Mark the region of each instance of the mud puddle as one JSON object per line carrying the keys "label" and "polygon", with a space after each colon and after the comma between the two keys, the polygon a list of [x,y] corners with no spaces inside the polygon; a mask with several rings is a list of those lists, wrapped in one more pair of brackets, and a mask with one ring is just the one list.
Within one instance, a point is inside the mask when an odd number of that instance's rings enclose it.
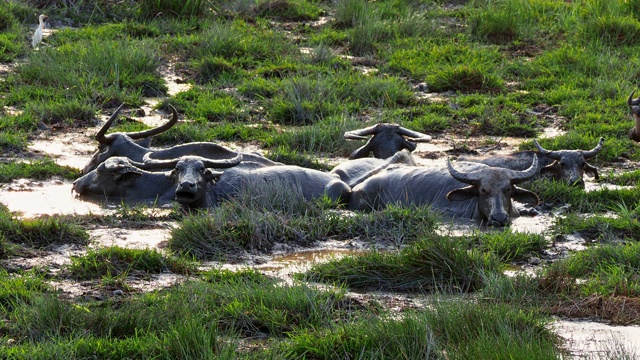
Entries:
{"label": "mud puddle", "polygon": [[629,357],[623,358],[636,359],[640,357],[640,326],[614,326],[592,321],[576,321],[558,320],[551,325],[551,328],[565,340],[564,344],[572,359],[614,359],[626,353]]}
{"label": "mud puddle", "polygon": [[0,203],[4,204],[11,211],[17,214],[21,218],[33,218],[45,215],[83,215],[94,214],[107,215],[111,214],[115,211],[115,207],[108,208],[102,205],[77,198],[71,192],[72,186],[72,182],[67,180],[59,180],[37,181],[26,179],[20,179],[7,184],[0,186]]}

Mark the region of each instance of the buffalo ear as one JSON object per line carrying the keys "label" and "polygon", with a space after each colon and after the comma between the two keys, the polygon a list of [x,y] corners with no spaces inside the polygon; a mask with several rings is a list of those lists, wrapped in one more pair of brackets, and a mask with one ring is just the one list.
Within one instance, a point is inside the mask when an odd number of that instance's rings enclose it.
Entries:
{"label": "buffalo ear", "polygon": [[471,199],[478,196],[479,194],[477,187],[472,185],[470,185],[465,187],[453,190],[448,193],[445,197],[450,201],[462,201]]}
{"label": "buffalo ear", "polygon": [[139,172],[133,171],[126,171],[115,175],[114,180],[118,185],[124,186],[128,186],[134,182],[140,177],[143,175]]}
{"label": "buffalo ear", "polygon": [[587,163],[585,163],[584,168],[585,173],[592,177],[596,179],[596,180],[599,179],[599,176],[597,168]]}
{"label": "buffalo ear", "polygon": [[558,168],[559,166],[557,160],[552,163],[540,169],[540,175],[543,176],[552,175],[550,176],[554,177],[558,175]]}
{"label": "buffalo ear", "polygon": [[517,186],[513,186],[512,197],[515,200],[522,203],[536,205],[540,202],[538,196],[534,193],[528,190],[521,188]]}
{"label": "buffalo ear", "polygon": [[225,172],[212,170],[207,168],[205,171],[204,175],[207,182],[214,181],[218,180],[224,173]]}

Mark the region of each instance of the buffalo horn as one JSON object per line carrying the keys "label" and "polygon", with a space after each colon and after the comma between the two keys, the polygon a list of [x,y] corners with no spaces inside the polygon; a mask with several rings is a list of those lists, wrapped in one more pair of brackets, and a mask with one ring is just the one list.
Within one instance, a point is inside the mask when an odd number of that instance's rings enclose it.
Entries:
{"label": "buffalo horn", "polygon": [[377,124],[366,128],[350,131],[344,133],[344,137],[345,139],[354,140],[363,140],[368,139],[364,136],[369,135],[373,135],[377,134],[378,130],[379,124]]}
{"label": "buffalo horn", "polygon": [[[146,169],[166,169],[175,167],[176,165],[183,157],[171,159],[151,159],[149,155],[152,153],[146,153],[143,158],[144,163],[136,163],[136,166]],[[236,157],[228,159],[213,159],[191,155],[187,157],[195,158],[203,162],[206,168],[229,168],[238,165],[243,159],[242,153],[238,153]]]}
{"label": "buffalo horn", "polygon": [[516,184],[521,183],[528,180],[533,177],[537,173],[538,169],[537,170],[538,164],[538,158],[536,154],[534,154],[531,166],[527,169],[521,171],[511,170],[510,176],[512,184]]}
{"label": "buffalo horn", "polygon": [[627,100],[627,103],[629,107],[639,105],[640,103],[640,98],[634,99],[633,100],[633,96],[636,90],[633,90],[629,96]]}
{"label": "buffalo horn", "polygon": [[432,140],[432,137],[428,135],[408,129],[405,128],[401,126],[397,128],[397,132],[401,135],[406,136],[411,138],[409,140],[417,142],[428,142]]}
{"label": "buffalo horn", "polygon": [[454,169],[449,158],[448,157],[447,166],[449,171],[452,177],[458,181],[472,185],[476,185],[478,183],[478,179],[474,178],[474,172],[465,173]]}
{"label": "buffalo horn", "polygon": [[587,159],[591,158],[595,156],[602,150],[604,138],[602,137],[601,137],[596,147],[591,150],[582,152],[583,157],[586,159]]}
{"label": "buffalo horn", "polygon": [[106,138],[105,135],[106,132],[110,127],[116,119],[120,111],[124,104],[123,102],[115,111],[110,117],[107,121],[98,132],[95,136],[96,140],[100,143],[110,143],[114,139],[113,137],[109,138]]}
{"label": "buffalo horn", "polygon": [[[172,112],[172,118],[166,123],[155,128],[150,129],[137,132],[126,133],[131,139],[135,140],[144,138],[154,136],[166,131],[176,124],[178,120],[178,115],[176,110],[171,104],[169,106]],[[101,143],[108,143],[112,142],[116,136],[104,135],[109,127],[110,127],[115,120],[119,111],[122,106],[121,105],[103,127],[96,135],[96,140]]]}
{"label": "buffalo horn", "polygon": [[559,160],[561,155],[558,152],[552,151],[545,149],[534,139],[534,143],[540,153],[549,157],[550,158],[555,160]]}

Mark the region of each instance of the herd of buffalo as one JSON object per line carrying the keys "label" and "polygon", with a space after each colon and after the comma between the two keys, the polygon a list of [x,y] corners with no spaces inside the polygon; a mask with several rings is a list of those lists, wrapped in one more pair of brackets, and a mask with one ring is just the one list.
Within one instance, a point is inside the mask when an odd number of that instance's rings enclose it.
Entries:
{"label": "herd of buffalo", "polygon": [[[177,112],[171,105],[172,117],[166,124],[144,131],[106,134],[121,110],[122,104],[95,135],[100,147],[83,170],[83,175],[73,183],[73,190],[81,196],[115,198],[137,201],[149,200],[163,202],[176,201],[186,208],[207,208],[234,197],[247,190],[263,192],[275,187],[308,200],[325,195],[352,210],[372,210],[384,208],[388,204],[404,204],[429,205],[446,215],[456,218],[476,219],[490,226],[505,226],[518,212],[511,199],[527,204],[538,204],[539,200],[536,194],[517,185],[538,177],[549,177],[584,188],[584,173],[598,179],[598,170],[587,162],[602,150],[604,138],[591,150],[546,150],[534,140],[537,150],[488,157],[468,156],[459,157],[453,165],[450,160],[438,167],[417,166],[411,155],[418,142],[430,142],[430,136],[391,123],[381,123],[367,128],[346,132],[344,138],[367,140],[366,144],[353,152],[349,158],[328,172],[275,162],[255,153],[237,152],[212,142],[194,142],[161,149],[150,148],[150,138],[171,128],[178,120]],[[629,134],[630,139],[640,142],[640,98],[633,99],[634,90],[627,101],[636,124]]]}

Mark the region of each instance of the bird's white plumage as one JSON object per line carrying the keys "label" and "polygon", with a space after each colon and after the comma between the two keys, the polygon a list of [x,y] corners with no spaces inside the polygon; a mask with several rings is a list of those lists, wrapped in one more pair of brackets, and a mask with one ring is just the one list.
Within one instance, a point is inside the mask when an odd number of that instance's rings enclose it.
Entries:
{"label": "bird's white plumage", "polygon": [[42,41],[44,26],[45,25],[44,21],[47,17],[47,15],[41,14],[39,17],[39,24],[33,35],[32,40],[32,45],[34,48]]}

